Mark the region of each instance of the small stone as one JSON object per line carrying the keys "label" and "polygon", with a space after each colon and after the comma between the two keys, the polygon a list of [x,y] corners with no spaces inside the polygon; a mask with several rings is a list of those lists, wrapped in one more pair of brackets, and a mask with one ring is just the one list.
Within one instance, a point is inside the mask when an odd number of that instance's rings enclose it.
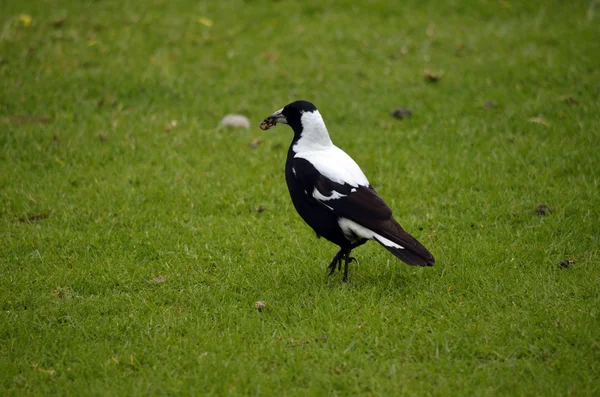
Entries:
{"label": "small stone", "polygon": [[261,312],[266,309],[268,305],[267,304],[265,301],[256,301],[254,305],[255,309]]}
{"label": "small stone", "polygon": [[391,112],[391,114],[392,116],[398,119],[404,119],[404,118],[412,116],[412,110],[409,108],[398,108]]}
{"label": "small stone", "polygon": [[498,105],[497,104],[495,101],[491,100],[486,100],[484,104],[484,108],[489,109],[494,108]]}
{"label": "small stone", "polygon": [[164,130],[165,132],[169,132],[174,128],[177,126],[177,120],[172,120],[164,126]]}
{"label": "small stone", "polygon": [[163,276],[157,276],[159,277],[155,277],[152,281],[157,284],[164,283],[166,280],[167,279]]}
{"label": "small stone", "polygon": [[228,114],[222,119],[220,123],[220,127],[229,128],[239,128],[250,129],[250,122],[248,118],[242,115],[236,114]]}
{"label": "small stone", "polygon": [[549,214],[553,211],[545,204],[539,204],[536,208],[536,213],[541,216],[544,216]]}
{"label": "small stone", "polygon": [[426,81],[431,82],[435,82],[439,81],[442,77],[442,74],[434,72],[427,70],[425,70],[424,73],[424,77]]}
{"label": "small stone", "polygon": [[573,261],[568,259],[562,260],[564,261],[559,262],[559,267],[564,268],[569,268]]}

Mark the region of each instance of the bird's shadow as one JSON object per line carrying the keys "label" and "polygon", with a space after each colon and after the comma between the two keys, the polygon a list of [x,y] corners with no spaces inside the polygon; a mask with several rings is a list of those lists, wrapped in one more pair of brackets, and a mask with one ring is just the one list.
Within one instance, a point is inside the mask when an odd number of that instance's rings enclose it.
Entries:
{"label": "bird's shadow", "polygon": [[378,266],[372,269],[367,269],[366,265],[362,266],[355,266],[350,270],[347,283],[342,281],[342,272],[337,271],[329,277],[324,271],[327,286],[331,288],[366,289],[370,289],[374,287],[384,287],[387,289],[403,290],[411,281],[415,277],[410,273],[406,272],[404,264],[390,264],[389,262],[384,265]]}

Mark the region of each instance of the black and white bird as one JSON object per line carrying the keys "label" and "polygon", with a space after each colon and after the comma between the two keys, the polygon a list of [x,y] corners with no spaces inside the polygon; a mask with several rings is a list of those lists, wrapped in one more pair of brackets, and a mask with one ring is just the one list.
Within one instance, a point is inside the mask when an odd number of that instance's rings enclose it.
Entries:
{"label": "black and white bird", "polygon": [[418,241],[404,230],[392,216],[392,211],[372,187],[367,178],[354,160],[342,150],[333,144],[320,113],[312,103],[305,101],[296,101],[275,112],[264,120],[260,126],[264,131],[279,123],[288,124],[293,130],[294,136],[288,152],[285,170],[286,181],[293,204],[300,216],[316,233],[318,237],[323,237],[340,247],[329,266],[329,275],[333,274],[337,266],[341,272],[342,259],[345,263],[343,280],[347,282],[348,272],[348,265],[354,258],[349,255],[352,250],[370,240],[376,241],[404,262],[412,266],[433,266],[435,260],[431,253]]}

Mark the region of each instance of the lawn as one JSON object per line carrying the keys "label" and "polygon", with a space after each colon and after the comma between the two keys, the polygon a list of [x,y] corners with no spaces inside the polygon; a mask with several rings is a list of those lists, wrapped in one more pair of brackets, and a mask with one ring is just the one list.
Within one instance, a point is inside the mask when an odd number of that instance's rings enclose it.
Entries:
{"label": "lawn", "polygon": [[[600,394],[600,5],[597,1],[326,1],[8,0],[0,3],[0,395],[55,395],[270,395],[591,396]],[[286,125],[263,132],[257,126],[269,114],[296,99],[311,100],[320,109],[334,142],[355,158],[402,225],[437,256],[434,268],[410,268],[373,242],[355,250],[347,285],[325,271],[338,247],[316,237],[293,210],[282,173],[292,132]],[[222,116],[238,112],[251,119],[251,130],[217,128]],[[409,108],[413,116],[398,120],[389,114],[398,107]],[[255,310],[255,301],[267,302],[266,310]]]}

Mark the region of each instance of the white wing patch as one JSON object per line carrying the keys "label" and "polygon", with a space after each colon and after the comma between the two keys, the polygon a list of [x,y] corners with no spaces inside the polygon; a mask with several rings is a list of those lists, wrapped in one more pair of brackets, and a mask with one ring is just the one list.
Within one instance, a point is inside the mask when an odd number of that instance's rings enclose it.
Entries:
{"label": "white wing patch", "polygon": [[347,154],[336,146],[332,145],[328,149],[300,152],[296,153],[295,158],[302,158],[310,162],[317,170],[320,173],[331,181],[341,184],[348,184],[354,187],[363,186],[369,186],[369,181],[355,161]]}
{"label": "white wing patch", "polygon": [[346,218],[340,218],[338,222],[342,230],[347,237],[351,240],[355,239],[356,236],[368,239],[374,239],[386,246],[398,249],[404,249],[404,247],[374,232],[369,229],[362,226],[353,221]]}
{"label": "white wing patch", "polygon": [[333,190],[331,196],[324,196],[316,187],[313,191],[313,197],[318,200],[321,201],[325,201],[342,198],[348,196]]}

